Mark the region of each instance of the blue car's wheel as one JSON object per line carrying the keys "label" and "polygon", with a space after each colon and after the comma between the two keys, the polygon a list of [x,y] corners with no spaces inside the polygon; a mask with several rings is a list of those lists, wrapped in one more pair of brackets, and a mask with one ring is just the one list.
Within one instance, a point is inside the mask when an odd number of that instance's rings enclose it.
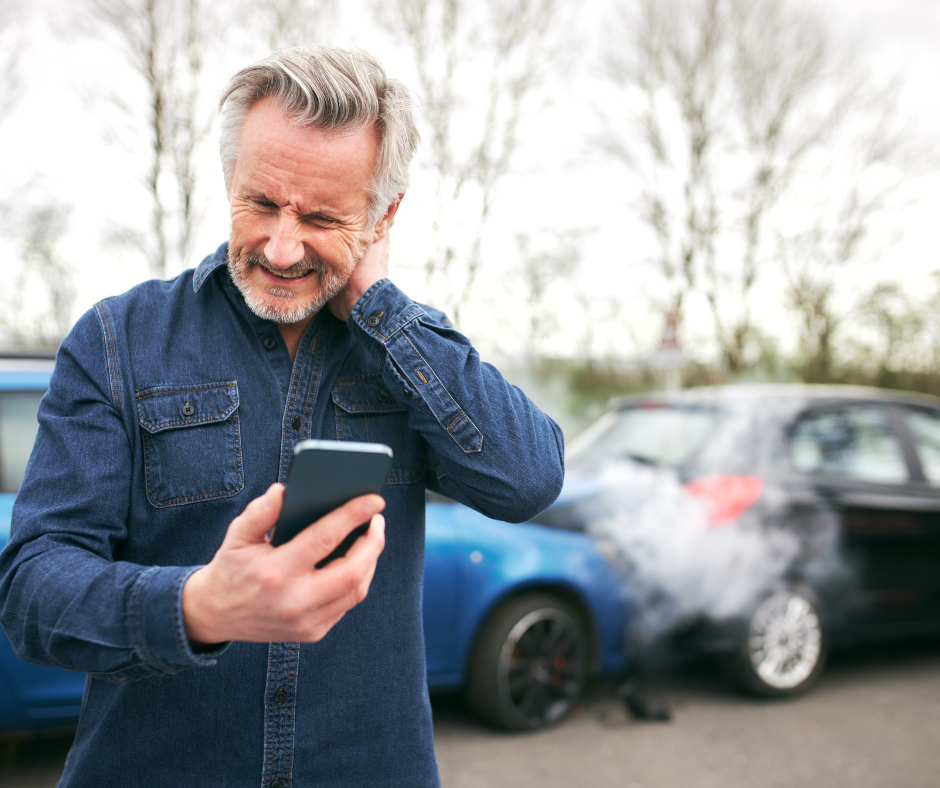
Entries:
{"label": "blue car's wheel", "polygon": [[535,729],[557,721],[568,712],[580,696],[587,673],[588,651],[584,626],[570,606],[558,599],[544,594],[531,594],[511,600],[498,608],[485,624],[474,649],[467,686],[467,697],[470,705],[482,718],[499,727],[510,730]]}

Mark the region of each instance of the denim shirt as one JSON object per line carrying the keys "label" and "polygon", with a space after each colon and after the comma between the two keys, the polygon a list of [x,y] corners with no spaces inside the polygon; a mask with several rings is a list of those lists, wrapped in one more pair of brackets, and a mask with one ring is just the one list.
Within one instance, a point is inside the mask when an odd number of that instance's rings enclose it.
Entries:
{"label": "denim shirt", "polygon": [[[17,653],[24,659],[88,673],[80,723],[60,785],[221,786],[438,786],[426,683],[421,615],[425,485],[501,520],[525,521],[553,502],[563,478],[563,438],[558,427],[487,363],[441,314],[410,301],[389,279],[378,282],[361,297],[346,324],[324,309],[313,318],[292,361],[277,325],[252,314],[228,275],[225,246],[171,282],[153,281],[101,302],[81,318],[60,348],[51,385],[40,406],[38,436],[13,513],[11,537],[0,558],[0,618]],[[184,634],[180,597],[187,577],[217,552],[229,523],[273,482],[286,480],[294,444],[308,438],[382,442],[392,446],[395,457],[385,491],[386,541],[368,596],[316,644],[234,642],[207,652],[194,652]]]}

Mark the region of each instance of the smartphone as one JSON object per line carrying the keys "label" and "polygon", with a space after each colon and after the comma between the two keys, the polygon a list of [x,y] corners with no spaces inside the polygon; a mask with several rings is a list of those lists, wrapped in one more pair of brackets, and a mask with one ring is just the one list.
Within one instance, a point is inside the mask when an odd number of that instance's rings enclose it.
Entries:
{"label": "smartphone", "polygon": [[[383,444],[342,441],[308,440],[296,444],[285,492],[282,508],[270,542],[275,546],[282,545],[323,516],[356,497],[370,493],[381,494],[393,456],[392,448]],[[355,528],[331,554],[315,565],[319,568],[344,555],[352,545],[370,527],[367,521]]]}

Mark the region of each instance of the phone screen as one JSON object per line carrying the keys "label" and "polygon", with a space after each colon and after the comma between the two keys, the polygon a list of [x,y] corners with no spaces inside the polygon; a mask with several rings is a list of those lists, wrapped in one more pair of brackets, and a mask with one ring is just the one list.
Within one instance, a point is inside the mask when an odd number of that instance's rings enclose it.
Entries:
{"label": "phone screen", "polygon": [[[311,440],[301,442],[296,446],[285,492],[283,506],[272,536],[272,544],[277,546],[285,543],[325,515],[358,496],[371,493],[381,494],[393,456],[392,449],[384,444]],[[367,521],[352,531],[336,550],[317,564],[317,569],[345,554],[355,541],[368,527]]]}

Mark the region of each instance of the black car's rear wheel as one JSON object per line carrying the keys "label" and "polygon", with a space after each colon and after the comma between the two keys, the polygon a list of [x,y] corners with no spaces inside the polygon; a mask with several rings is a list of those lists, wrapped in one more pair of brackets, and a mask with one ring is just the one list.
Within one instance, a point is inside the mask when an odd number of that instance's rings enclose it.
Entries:
{"label": "black car's rear wheel", "polygon": [[728,665],[733,676],[750,692],[767,697],[789,697],[801,694],[809,690],[818,679],[825,663],[827,639],[817,600],[814,594],[807,588],[796,587],[782,589],[769,594],[754,608],[742,631],[740,642]]}
{"label": "black car's rear wheel", "polygon": [[585,629],[577,614],[568,604],[548,595],[533,594],[511,600],[496,610],[484,625],[473,653],[466,690],[468,703],[479,715],[496,726],[510,730],[535,729],[557,721],[569,711],[581,694],[587,673],[588,651]]}

